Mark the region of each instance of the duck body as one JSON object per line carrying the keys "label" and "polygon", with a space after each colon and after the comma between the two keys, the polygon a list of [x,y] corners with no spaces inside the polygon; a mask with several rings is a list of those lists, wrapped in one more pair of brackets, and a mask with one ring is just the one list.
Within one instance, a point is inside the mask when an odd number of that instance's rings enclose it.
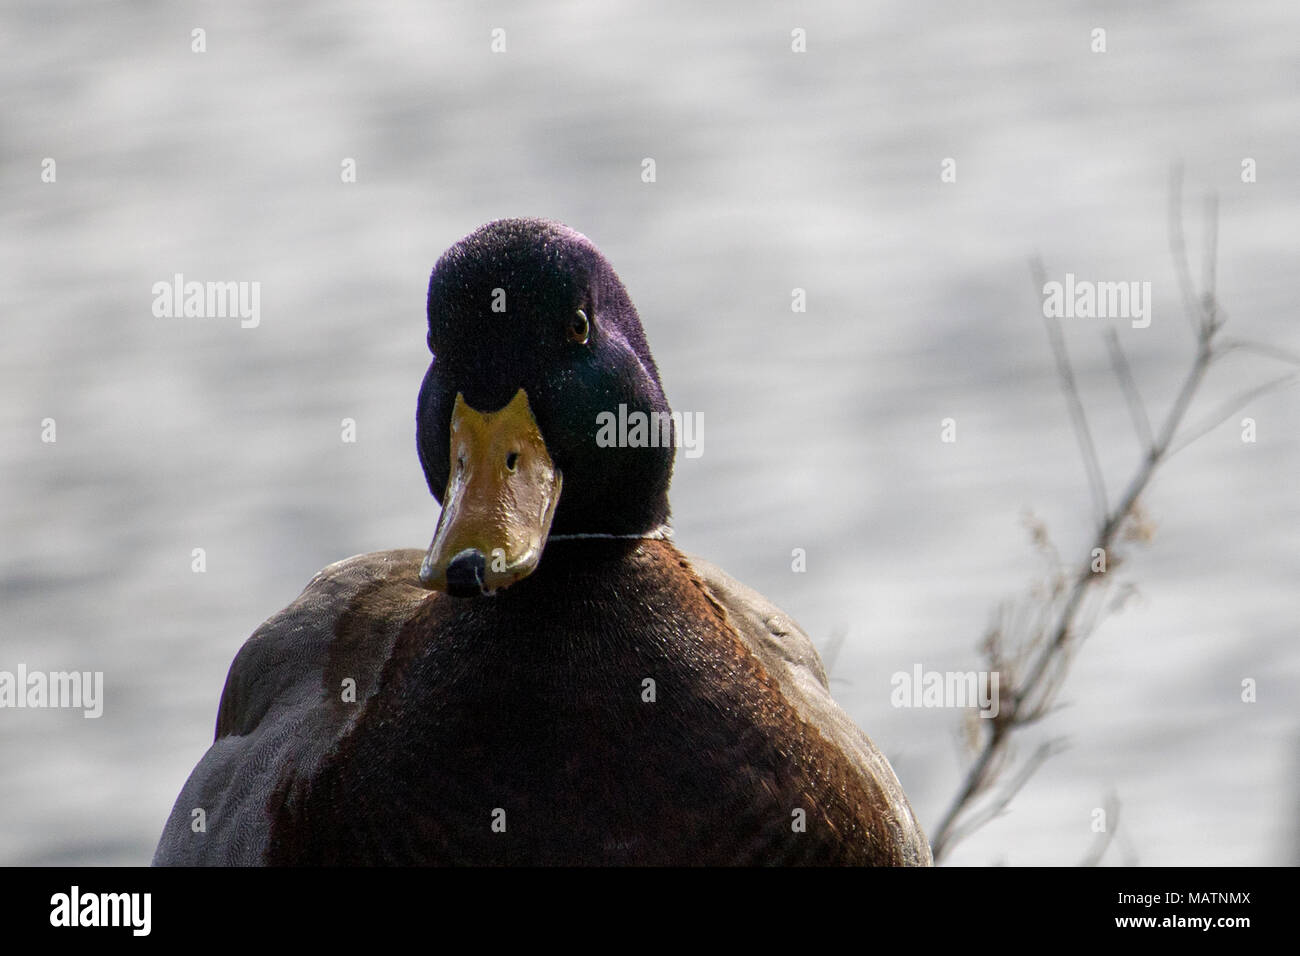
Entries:
{"label": "duck body", "polygon": [[[290,607],[264,624],[236,657],[223,694],[215,741],[177,801],[153,862],[178,865],[337,864],[818,864],[925,865],[929,848],[889,764],[830,698],[820,660],[807,636],[780,611],[709,564],[685,556],[666,540],[554,542],[542,570],[494,598],[469,602],[423,590],[417,577],[424,551],[404,550],[362,555],[324,569]],[[206,832],[192,832],[192,809],[205,808]]]}
{"label": "duck body", "polygon": [[822,664],[809,638],[780,610],[715,567],[679,552],[666,535],[673,445],[606,448],[595,437],[600,414],[622,406],[667,417],[668,407],[636,311],[613,270],[585,236],[546,220],[502,220],[475,231],[440,257],[430,281],[428,309],[431,362],[417,401],[417,445],[429,488],[443,506],[430,549],[363,554],[324,568],[291,605],[261,625],[234,658],[220,702],[215,739],[177,798],[154,857],[155,865],[350,865],[354,864],[691,865],[800,864],[930,865],[929,845],[889,764],[831,698]]}

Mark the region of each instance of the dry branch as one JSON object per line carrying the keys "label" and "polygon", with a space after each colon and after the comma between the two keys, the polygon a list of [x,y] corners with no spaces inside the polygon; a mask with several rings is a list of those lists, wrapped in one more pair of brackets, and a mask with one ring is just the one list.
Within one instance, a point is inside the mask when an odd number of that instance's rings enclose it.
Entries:
{"label": "dry branch", "polygon": [[[1170,182],[1170,249],[1185,311],[1195,337],[1195,354],[1172,405],[1157,432],[1153,432],[1119,341],[1112,333],[1106,341],[1143,453],[1117,505],[1109,507],[1098,457],[1058,322],[1048,319],[1047,332],[1083,459],[1098,525],[1082,561],[1071,572],[1062,567],[1040,524],[1033,529],[1035,541],[1051,558],[1051,573],[1045,593],[1034,600],[1037,614],[1004,608],[984,640],[984,652],[991,670],[1000,671],[1003,699],[998,717],[977,721],[978,749],[950,806],[933,833],[933,858],[941,862],[955,844],[1002,813],[1042,762],[1058,749],[1056,740],[1041,745],[1004,782],[1003,777],[1015,763],[1012,742],[1015,732],[1041,719],[1052,710],[1074,650],[1096,626],[1105,609],[1106,590],[1121,557],[1114,551],[1120,541],[1145,540],[1151,535],[1138,501],[1156,472],[1172,455],[1253,399],[1300,377],[1296,371],[1233,399],[1194,427],[1181,430],[1191,402],[1212,363],[1232,349],[1249,350],[1300,365],[1300,357],[1279,348],[1242,341],[1219,342],[1218,334],[1225,320],[1216,298],[1217,202],[1207,202],[1207,234],[1201,291],[1196,290],[1188,262],[1182,224],[1182,171],[1175,170]],[[1038,293],[1044,286],[1044,267],[1036,260],[1031,266]],[[1096,548],[1105,555],[1106,572],[1093,571]],[[1087,858],[1095,862],[1106,848],[1103,842]]]}

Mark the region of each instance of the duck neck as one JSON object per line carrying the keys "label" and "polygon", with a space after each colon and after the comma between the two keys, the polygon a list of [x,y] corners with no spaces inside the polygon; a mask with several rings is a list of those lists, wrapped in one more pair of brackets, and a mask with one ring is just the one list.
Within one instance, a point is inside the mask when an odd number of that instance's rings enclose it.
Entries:
{"label": "duck neck", "polygon": [[548,542],[559,541],[594,540],[670,540],[674,535],[671,527],[666,521],[654,529],[640,533],[626,533],[628,534],[597,532],[553,534],[547,537]]}
{"label": "duck neck", "polygon": [[531,606],[538,602],[544,604],[565,603],[571,599],[583,602],[590,599],[592,589],[599,590],[603,582],[619,579],[626,564],[638,564],[645,550],[672,546],[665,536],[655,538],[639,535],[583,534],[565,534],[549,538],[537,567],[533,573],[498,593],[492,600],[512,609]]}

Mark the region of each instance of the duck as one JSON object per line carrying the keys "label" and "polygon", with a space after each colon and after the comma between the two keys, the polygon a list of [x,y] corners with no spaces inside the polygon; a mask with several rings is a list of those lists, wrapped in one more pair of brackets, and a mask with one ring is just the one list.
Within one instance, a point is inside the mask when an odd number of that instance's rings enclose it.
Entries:
{"label": "duck", "polygon": [[430,364],[417,399],[416,446],[429,491],[441,507],[430,546],[361,554],[324,567],[291,604],[259,627],[234,657],[219,703],[214,740],[180,791],[153,856],[154,865],[557,865],[561,866],[932,865],[930,845],[889,762],[832,698],[825,668],[808,634],[766,598],[674,544],[668,507],[675,441],[598,440],[601,413],[640,412],[672,439],[675,423],[638,313],[613,267],[586,236],[552,219],[505,219],[487,223],[449,247],[433,268],[426,297]]}

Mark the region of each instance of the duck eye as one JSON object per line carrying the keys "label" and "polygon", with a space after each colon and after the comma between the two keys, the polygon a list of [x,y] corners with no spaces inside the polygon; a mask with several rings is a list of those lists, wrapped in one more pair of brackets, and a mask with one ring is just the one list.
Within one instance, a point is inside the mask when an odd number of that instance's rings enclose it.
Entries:
{"label": "duck eye", "polygon": [[584,310],[578,309],[568,324],[567,334],[570,340],[581,345],[585,345],[589,339],[590,325],[587,315]]}

